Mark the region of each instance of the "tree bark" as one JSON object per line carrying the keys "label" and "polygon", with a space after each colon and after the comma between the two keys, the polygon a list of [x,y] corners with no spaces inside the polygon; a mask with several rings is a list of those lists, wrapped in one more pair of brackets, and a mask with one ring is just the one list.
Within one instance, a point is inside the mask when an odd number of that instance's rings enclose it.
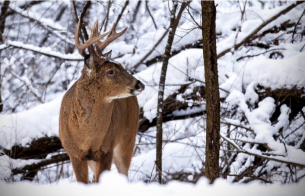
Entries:
{"label": "tree bark", "polygon": [[210,181],[212,184],[219,175],[220,171],[219,167],[220,131],[220,104],[219,93],[218,72],[217,63],[216,40],[216,7],[213,1],[201,1],[202,11],[202,23],[203,31],[202,29],[203,43],[204,69],[205,71],[206,95],[206,109],[207,113],[206,128],[206,151],[205,174]]}
{"label": "tree bark", "polygon": [[163,62],[160,77],[159,87],[158,94],[158,98],[157,117],[157,121],[156,128],[157,126],[156,141],[156,173],[158,176],[158,181],[161,185],[162,181],[162,149],[163,131],[162,127],[163,119],[163,101],[166,75],[168,63],[170,55],[171,47],[174,39],[176,27],[175,26],[175,15],[178,3],[177,1],[173,1],[173,7],[171,11],[170,18],[171,16],[170,23],[170,27],[168,39],[167,44],[165,50]]}
{"label": "tree bark", "polygon": [[[1,6],[0,21],[0,44],[4,43],[3,42],[3,35],[5,26],[5,22],[7,14],[8,6],[9,8],[10,1],[4,1],[2,8]],[[0,112],[4,111],[3,110],[2,93],[1,94],[2,86],[2,78],[3,76],[1,74],[1,61],[0,64]],[[0,57],[1,55],[1,50],[0,52]]]}

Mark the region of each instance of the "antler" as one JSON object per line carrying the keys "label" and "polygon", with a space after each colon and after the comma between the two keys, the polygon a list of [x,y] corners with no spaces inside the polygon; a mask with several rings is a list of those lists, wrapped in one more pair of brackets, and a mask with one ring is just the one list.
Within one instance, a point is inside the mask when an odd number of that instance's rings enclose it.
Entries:
{"label": "antler", "polygon": [[[112,42],[116,39],[120,37],[120,36],[124,34],[128,27],[125,27],[121,32],[117,33],[116,33],[115,29],[116,25],[116,23],[114,23],[112,29],[106,33],[110,34],[109,35],[106,40],[102,42],[103,41],[96,41],[96,50],[98,55],[101,56],[103,55],[103,50]],[[92,34],[98,35],[98,29],[96,28],[97,29],[92,29]]]}
{"label": "antler", "polygon": [[[76,47],[77,47],[80,54],[85,57],[85,49],[89,47],[89,53],[95,57],[98,56],[98,57],[103,55],[102,53],[106,46],[108,45],[116,39],[120,37],[127,29],[129,27],[127,27],[120,32],[118,33],[115,32],[115,22],[113,25],[112,29],[109,31],[101,35],[99,35],[98,30],[98,21],[96,20],[92,29],[90,37],[84,44],[80,44],[79,39],[79,32],[81,21],[79,19],[78,24],[75,33],[75,39]],[[104,41],[99,41],[103,38],[108,35],[110,36]],[[92,47],[92,43],[93,44],[97,45],[96,46],[94,51],[94,47]]]}
{"label": "antler", "polygon": [[[98,36],[98,33],[97,35],[93,33],[91,34],[89,39],[83,44],[80,44],[79,39],[79,31],[81,24],[81,20],[79,20],[78,23],[75,33],[75,43],[78,50],[80,54],[84,57],[85,57],[85,49],[92,45],[94,42],[98,41],[106,36],[111,32],[109,31],[107,32],[102,35]],[[92,31],[97,31],[98,27],[98,23],[97,20],[94,24]]]}

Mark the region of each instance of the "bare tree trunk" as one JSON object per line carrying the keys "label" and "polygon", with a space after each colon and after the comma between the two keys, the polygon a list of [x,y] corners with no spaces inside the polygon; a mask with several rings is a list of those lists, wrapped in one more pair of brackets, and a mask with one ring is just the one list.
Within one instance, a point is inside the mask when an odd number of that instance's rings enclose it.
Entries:
{"label": "bare tree trunk", "polygon": [[158,105],[157,110],[156,125],[157,129],[156,140],[156,172],[158,175],[158,180],[160,184],[162,181],[162,149],[163,131],[162,127],[163,119],[164,96],[165,82],[168,62],[170,57],[171,57],[171,49],[175,34],[177,27],[183,11],[190,2],[183,2],[176,17],[175,16],[176,10],[178,5],[178,1],[173,1],[173,8],[171,11],[171,17],[170,21],[169,34],[167,44],[165,50],[163,62],[160,77],[158,96]]}
{"label": "bare tree trunk", "polygon": [[177,1],[173,1],[173,9],[171,10],[170,29],[171,29],[169,33],[167,44],[165,50],[163,62],[160,77],[158,96],[157,118],[157,122],[156,127],[157,125],[156,142],[156,172],[158,176],[158,181],[161,185],[162,181],[162,145],[163,135],[162,137],[163,131],[162,127],[163,119],[163,100],[165,84],[166,75],[168,63],[170,55],[171,48],[174,38],[176,28],[175,25],[175,15],[178,4],[178,2]]}
{"label": "bare tree trunk", "polygon": [[207,116],[206,125],[207,123],[206,132],[206,154],[205,173],[206,177],[210,180],[210,183],[213,183],[215,179],[219,177],[219,173],[220,171],[219,167],[220,131],[220,102],[219,95],[218,72],[217,63],[216,40],[216,7],[213,1],[201,1],[202,11],[202,25],[203,45],[204,67],[205,71],[206,93],[206,106]]}
{"label": "bare tree trunk", "polygon": [[[4,43],[3,42],[3,35],[5,26],[5,22],[7,14],[8,6],[9,8],[10,1],[4,1],[2,8],[1,6],[0,21],[0,44]],[[1,61],[0,63],[0,112],[4,111],[3,110],[2,95],[1,91],[2,89],[2,78],[3,76],[1,74]],[[1,50],[0,52],[0,57],[1,55]]]}

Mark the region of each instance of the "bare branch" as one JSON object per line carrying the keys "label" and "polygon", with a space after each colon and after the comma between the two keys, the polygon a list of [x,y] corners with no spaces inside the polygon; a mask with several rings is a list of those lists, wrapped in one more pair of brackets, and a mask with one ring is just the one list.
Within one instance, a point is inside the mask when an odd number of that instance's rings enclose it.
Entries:
{"label": "bare branch", "polygon": [[149,4],[149,1],[145,1],[145,3],[146,9],[151,18],[153,23],[155,27],[155,29],[158,29],[155,21],[154,18],[149,9],[148,2]]}
{"label": "bare branch", "polygon": [[129,3],[129,1],[125,1],[125,3],[122,9],[120,14],[119,14],[117,19],[115,23],[115,27],[114,27],[115,29],[118,24],[125,10]]}
{"label": "bare branch", "polygon": [[28,11],[24,11],[17,7],[14,7],[10,6],[9,8],[14,12],[20,15],[25,18],[30,19],[28,20],[33,21],[37,24],[44,29],[48,31],[60,39],[73,45],[75,44],[71,40],[67,39],[67,37],[62,35],[61,33],[63,33],[67,34],[72,37],[73,36],[69,33],[68,33],[67,29],[63,27],[59,24],[58,23],[54,24],[53,24],[49,22],[48,23],[49,19],[41,18],[39,20],[35,18],[33,13]]}
{"label": "bare branch", "polygon": [[250,55],[243,56],[238,58],[236,61],[239,61],[245,58],[250,58],[258,56],[272,51],[285,50],[284,48],[277,48],[275,49],[268,50],[266,51],[261,53]]}
{"label": "bare branch", "polygon": [[43,103],[42,99],[41,98],[41,97],[36,90],[37,89],[35,89],[31,86],[30,82],[25,80],[21,78],[15,73],[11,71],[11,74],[25,85],[28,90],[30,90],[31,93],[37,98],[40,103]]}
{"label": "bare branch", "polygon": [[256,157],[265,159],[282,163],[289,164],[302,168],[304,168],[305,166],[305,164],[303,163],[299,163],[291,161],[291,159],[289,158],[278,156],[268,156],[260,154],[255,153],[248,150],[243,149],[239,147],[236,143],[229,138],[222,134],[221,133],[221,137],[226,141],[232,145],[238,152],[243,153],[254,156]]}
{"label": "bare branch", "polygon": [[142,59],[141,57],[141,60],[133,66],[133,68],[134,70],[138,68],[147,58],[157,47],[162,41],[168,32],[168,29],[167,29],[160,38],[155,44],[151,50],[145,55],[144,55]]}
{"label": "bare branch", "polygon": [[295,23],[295,27],[292,34],[292,38],[291,43],[295,42],[294,41],[294,37],[296,30],[297,27],[299,23],[305,12],[305,8],[298,20],[296,24]]}

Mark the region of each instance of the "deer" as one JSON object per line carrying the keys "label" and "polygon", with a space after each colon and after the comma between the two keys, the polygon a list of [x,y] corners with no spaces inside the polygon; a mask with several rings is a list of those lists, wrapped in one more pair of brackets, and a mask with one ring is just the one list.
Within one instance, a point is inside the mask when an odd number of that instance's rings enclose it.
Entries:
{"label": "deer", "polygon": [[[84,65],[81,71],[81,76],[70,88],[63,97],[60,110],[59,121],[59,137],[62,145],[69,156],[77,181],[87,184],[89,183],[88,167],[92,170],[94,177],[93,182],[97,183],[102,172],[106,170],[110,170],[113,162],[119,173],[123,174],[128,177],[128,172],[133,154],[138,127],[139,113],[139,107],[136,95],[140,94],[145,88],[144,84],[128,73],[119,62],[117,62],[111,58],[111,52],[102,53],[106,46],[125,33],[128,27],[124,28],[121,32],[117,33],[115,29],[115,22],[111,30],[101,35],[98,32],[98,21],[96,20],[91,30],[90,38],[81,45],[78,37],[82,22],[80,18],[75,31],[75,44],[80,55],[84,57]],[[108,36],[104,41],[100,41],[107,36]],[[89,54],[87,54],[86,49],[88,50]]]}

